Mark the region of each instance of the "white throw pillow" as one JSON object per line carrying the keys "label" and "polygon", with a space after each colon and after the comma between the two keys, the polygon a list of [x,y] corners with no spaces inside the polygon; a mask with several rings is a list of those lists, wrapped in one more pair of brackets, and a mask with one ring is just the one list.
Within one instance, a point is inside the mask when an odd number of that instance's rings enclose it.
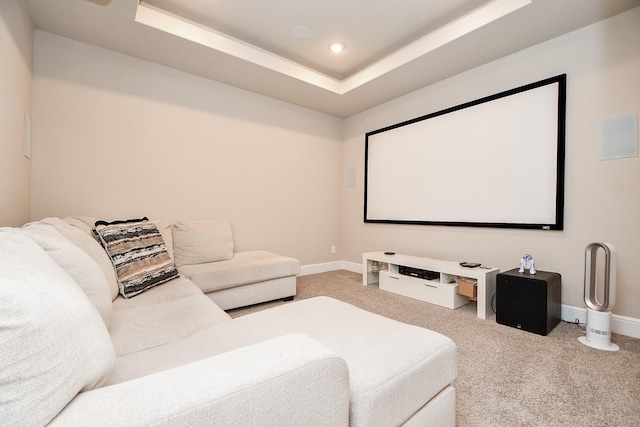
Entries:
{"label": "white throw pillow", "polygon": [[48,256],[42,248],[21,230],[0,228],[0,419],[3,425],[44,425],[51,421],[79,392],[92,389],[101,385],[115,365],[115,354],[107,329],[98,312],[72,278]]}
{"label": "white throw pillow", "polygon": [[174,260],[177,266],[198,264],[232,259],[233,255],[233,237],[230,224],[227,220],[207,220],[205,221],[178,221],[173,224],[172,228],[174,251]]}
{"label": "white throw pillow", "polygon": [[23,228],[26,234],[42,247],[51,258],[71,276],[84,292],[100,314],[107,328],[109,328],[113,307],[109,284],[100,266],[84,251],[61,234],[53,225],[42,222],[27,223]]}

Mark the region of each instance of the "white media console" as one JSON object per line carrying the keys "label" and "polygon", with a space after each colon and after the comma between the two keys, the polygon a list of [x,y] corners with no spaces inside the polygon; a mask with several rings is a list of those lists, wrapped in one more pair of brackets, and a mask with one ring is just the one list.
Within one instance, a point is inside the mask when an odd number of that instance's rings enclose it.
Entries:
{"label": "white media console", "polygon": [[[458,262],[439,260],[398,254],[388,255],[383,252],[371,252],[363,254],[363,285],[379,283],[379,288],[430,303],[453,309],[463,306],[469,302],[469,297],[458,294],[458,278],[477,280],[477,317],[484,319],[491,313],[491,299],[495,292],[496,286],[496,277],[499,272],[499,268],[490,268],[480,267],[472,268],[460,266]],[[421,278],[399,273],[401,269],[417,269],[433,273],[434,278]]]}

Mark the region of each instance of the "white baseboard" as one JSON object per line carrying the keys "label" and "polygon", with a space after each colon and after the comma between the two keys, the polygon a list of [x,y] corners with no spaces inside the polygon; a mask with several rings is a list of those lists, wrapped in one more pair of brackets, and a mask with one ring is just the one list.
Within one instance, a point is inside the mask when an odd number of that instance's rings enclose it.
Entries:
{"label": "white baseboard", "polygon": [[361,274],[363,270],[362,269],[362,264],[344,261],[343,260],[342,265],[343,265],[342,269],[352,272]]}
{"label": "white baseboard", "polygon": [[574,323],[577,318],[579,323],[584,324],[586,323],[586,309],[578,308],[579,307],[570,306],[562,304],[561,307],[561,319],[568,322]]}
{"label": "white baseboard", "polygon": [[[300,275],[301,276],[339,270],[345,270],[357,273],[362,273],[362,264],[344,261],[336,261],[332,262],[301,266]],[[611,332],[640,339],[640,319],[613,314],[611,322]],[[561,319],[573,323],[577,318],[580,324],[586,324],[586,308],[570,306],[562,304],[561,307]]]}
{"label": "white baseboard", "polygon": [[344,261],[336,261],[332,262],[302,266],[301,265],[300,272],[300,276],[301,276],[339,270],[345,270],[357,273],[362,273],[362,264],[355,263]]}
{"label": "white baseboard", "polygon": [[335,261],[333,262],[324,263],[320,264],[316,264],[301,266],[300,271],[300,276],[305,276],[307,275],[339,270],[340,270],[342,265],[342,261]]}
{"label": "white baseboard", "polygon": [[[612,314],[611,321],[611,332],[635,338],[640,338],[640,319],[633,318],[614,314]],[[586,308],[582,308],[565,305],[561,305],[561,319],[570,322],[575,322],[575,319],[578,319],[579,323],[585,324],[587,320],[587,312]]]}

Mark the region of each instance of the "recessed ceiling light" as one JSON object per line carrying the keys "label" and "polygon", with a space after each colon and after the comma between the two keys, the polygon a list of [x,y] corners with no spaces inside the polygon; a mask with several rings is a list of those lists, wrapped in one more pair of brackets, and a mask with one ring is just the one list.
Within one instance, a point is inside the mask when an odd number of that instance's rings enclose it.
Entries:
{"label": "recessed ceiling light", "polygon": [[343,43],[339,42],[334,42],[329,45],[329,49],[333,52],[335,53],[339,53],[343,51],[345,47],[345,46]]}
{"label": "recessed ceiling light", "polygon": [[310,27],[306,25],[296,25],[292,30],[292,34],[297,38],[302,40],[306,40],[311,39],[314,35],[315,34],[314,30]]}

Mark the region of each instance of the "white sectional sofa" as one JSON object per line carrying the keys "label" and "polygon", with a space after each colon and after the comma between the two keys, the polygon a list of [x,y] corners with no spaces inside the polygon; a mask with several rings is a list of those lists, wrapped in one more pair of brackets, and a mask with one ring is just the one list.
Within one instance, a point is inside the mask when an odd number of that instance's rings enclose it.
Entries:
{"label": "white sectional sofa", "polygon": [[[183,239],[179,232],[160,241],[170,240],[173,259],[161,251],[154,254],[165,264],[161,270],[172,278],[140,291],[138,279],[129,279],[113,253],[119,242],[105,250],[92,235],[91,227],[77,218],[49,218],[17,228],[0,228],[0,419],[4,425],[112,425],[321,426],[394,426],[455,425],[455,391],[451,385],[457,374],[455,343],[436,332],[394,321],[327,297],[302,300],[233,319],[203,291],[216,291],[211,282],[231,275],[239,283],[246,281],[221,269],[207,275],[178,266],[179,277],[175,277],[174,262],[181,263]],[[264,253],[246,257],[247,269],[260,262]]]}

